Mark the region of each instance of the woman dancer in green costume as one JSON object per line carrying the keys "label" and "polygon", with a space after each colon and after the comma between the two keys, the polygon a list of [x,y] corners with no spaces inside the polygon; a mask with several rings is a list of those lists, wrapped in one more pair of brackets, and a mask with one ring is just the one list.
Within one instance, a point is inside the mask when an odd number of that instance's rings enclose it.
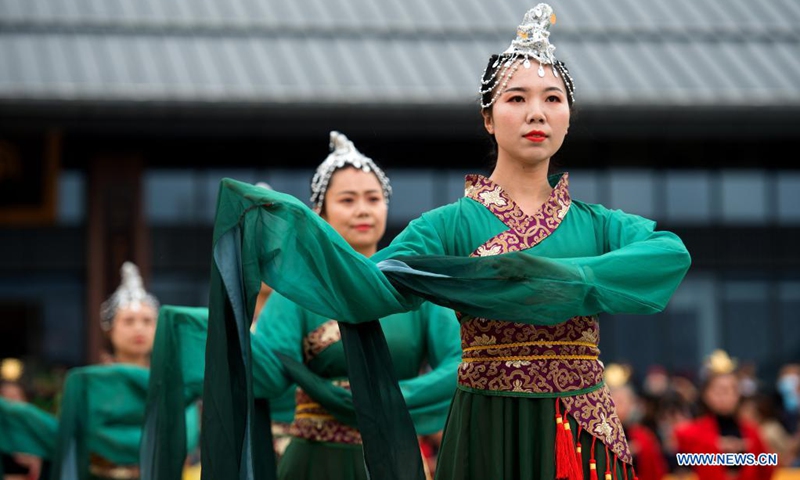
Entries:
{"label": "woman dancer in green costume", "polygon": [[[458,339],[458,325],[453,311],[427,302],[415,311],[384,317],[380,322],[388,343],[396,373],[419,434],[430,434],[442,429],[456,385],[456,372],[461,354]],[[337,386],[347,388],[347,368],[337,321],[307,310],[278,293],[273,293],[263,309],[252,337],[254,390],[256,397],[274,397],[289,388],[292,382],[276,352],[281,353],[303,364],[312,372]],[[385,231],[391,189],[388,179],[377,165],[358,151],[342,133],[331,132],[331,154],[318,168],[312,183],[314,209],[354,250],[367,257],[374,254]],[[367,479],[358,428],[337,420],[308,392],[297,389],[295,417],[289,432],[293,438],[278,465],[278,479]],[[420,374],[429,365],[430,371]]]}
{"label": "woman dancer in green costume", "polygon": [[[552,156],[560,149],[568,130],[576,90],[565,65],[555,58],[548,30],[555,19],[551,6],[541,3],[526,13],[508,50],[491,57],[481,80],[481,108],[485,128],[497,143],[497,165],[490,176],[468,175],[462,200],[431,211],[413,221],[391,244],[368,259],[352,250],[294,198],[275,192],[260,193],[230,179],[222,182],[215,233],[216,285],[234,285],[238,278],[223,260],[239,255],[246,297],[256,282],[264,281],[283,295],[321,314],[363,327],[372,319],[416,308],[424,299],[458,311],[463,357],[458,370],[458,385],[444,432],[436,474],[436,479],[553,479],[634,478],[631,454],[603,377],[603,366],[599,358],[599,314],[651,314],[663,311],[688,270],[692,259],[680,239],[671,232],[657,231],[654,221],[571,198],[567,173],[548,176]],[[380,417],[382,396],[374,393],[358,410],[364,419]],[[363,443],[369,467],[380,468],[380,459],[369,454],[376,442]],[[351,368],[354,397],[362,390],[360,379]],[[243,304],[228,286],[228,302]],[[389,472],[403,469],[398,462]]]}

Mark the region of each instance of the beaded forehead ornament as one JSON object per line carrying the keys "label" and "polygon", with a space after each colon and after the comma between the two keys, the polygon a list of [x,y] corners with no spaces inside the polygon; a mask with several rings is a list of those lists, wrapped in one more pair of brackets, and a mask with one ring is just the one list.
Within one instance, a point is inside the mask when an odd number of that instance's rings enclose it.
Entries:
{"label": "beaded forehead ornament", "polygon": [[554,57],[555,46],[549,42],[549,27],[557,21],[551,6],[545,3],[540,3],[525,14],[522,23],[518,26],[516,38],[512,41],[510,46],[492,62],[490,75],[487,76],[488,65],[482,76],[480,93],[482,97],[490,93],[499,85],[488,102],[481,101],[481,108],[488,108],[494,103],[520,65],[530,69],[532,59],[538,62],[538,76],[545,77],[544,65],[552,65],[553,76],[563,78],[571,101],[574,102],[574,83],[565,65]]}
{"label": "beaded forehead ornament", "polygon": [[137,310],[144,305],[150,305],[157,313],[159,308],[159,302],[156,297],[146,291],[143,286],[143,281],[137,266],[131,262],[124,262],[121,268],[121,273],[122,279],[121,283],[112,295],[101,306],[101,326],[104,331],[110,330],[113,325],[113,321],[117,311],[121,308],[129,308]]}
{"label": "beaded forehead ornament", "polygon": [[330,131],[330,154],[318,167],[311,183],[312,196],[310,200],[315,208],[321,209],[331,178],[336,171],[347,166],[351,166],[368,173],[374,173],[381,185],[386,203],[388,203],[392,192],[388,177],[384,173],[371,159],[365,156],[355,148],[354,144],[343,134],[336,131]]}

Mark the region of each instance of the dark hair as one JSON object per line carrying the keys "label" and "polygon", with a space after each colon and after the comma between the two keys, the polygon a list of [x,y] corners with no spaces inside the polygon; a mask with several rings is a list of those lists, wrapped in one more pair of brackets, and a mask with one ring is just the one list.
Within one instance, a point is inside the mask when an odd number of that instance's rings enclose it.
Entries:
{"label": "dark hair", "polygon": [[[482,78],[480,105],[485,105],[491,102],[494,94],[494,89],[484,91],[483,85],[491,80],[503,66],[503,63],[499,61],[503,55],[493,54],[489,59]],[[567,102],[572,115],[575,111],[573,100],[574,85],[566,65],[560,61],[556,61],[552,67],[558,70],[567,90]],[[489,169],[492,170],[496,167],[498,146],[494,135],[487,132],[490,144],[490,150],[488,154],[489,162]],[[490,113],[493,107],[493,104],[486,107],[481,107],[480,114]],[[552,174],[554,169],[554,163],[551,159],[550,169]],[[524,59],[520,58],[514,61],[521,61]],[[498,63],[496,67],[494,63]]]}

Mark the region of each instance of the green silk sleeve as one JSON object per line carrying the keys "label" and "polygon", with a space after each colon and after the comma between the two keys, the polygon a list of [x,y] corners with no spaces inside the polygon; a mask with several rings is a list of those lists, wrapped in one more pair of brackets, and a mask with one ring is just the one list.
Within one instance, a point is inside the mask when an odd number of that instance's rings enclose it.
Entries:
{"label": "green silk sleeve", "polygon": [[302,363],[303,320],[304,316],[303,309],[279,293],[272,293],[264,306],[256,324],[256,330],[251,336],[251,345],[253,357],[253,385],[255,398],[275,399],[282,396],[289,390],[293,383],[285,371],[283,364],[274,352],[279,352]]}
{"label": "green silk sleeve", "polygon": [[[546,258],[535,256],[536,248],[488,257],[464,257],[436,255],[442,251],[439,232],[426,221],[413,222],[385,252],[378,252],[371,261],[357,253],[326,223],[294,197],[223,179],[221,205],[238,204],[236,221],[230,220],[228,228],[244,228],[250,233],[243,238],[241,266],[254,303],[261,279],[293,301],[321,315],[348,323],[357,323],[416,308],[423,298],[446,307],[477,317],[533,324],[558,324],[574,316],[602,313],[653,313],[663,309],[689,268],[690,256],[680,239],[670,232],[654,231],[655,223],[637,216],[608,211],[603,226],[610,251],[598,256],[569,258]],[[226,226],[218,219],[217,231]]]}
{"label": "green silk sleeve", "polygon": [[449,409],[457,384],[457,372],[461,359],[459,324],[453,311],[427,302],[422,305],[419,314],[425,317],[428,361],[431,370],[414,378],[399,381],[400,388],[418,434],[423,435],[434,433],[443,429]]}
{"label": "green silk sleeve", "polygon": [[145,418],[140,449],[140,467],[142,480],[166,480],[180,477],[188,450],[195,449],[199,441],[199,412],[197,402],[201,396],[205,366],[205,349],[208,321],[208,312],[207,308],[164,305],[159,309],[159,315],[152,353]]}
{"label": "green silk sleeve", "polygon": [[652,314],[663,310],[689,268],[691,261],[689,254],[679,237],[668,231],[655,231],[655,223],[638,216],[609,210],[601,227],[606,239],[607,252],[597,256],[568,258],[547,258],[536,256],[534,249],[481,258],[416,256],[400,257],[382,262],[383,271],[397,284],[423,297],[477,317],[516,322],[553,325],[575,316],[606,313]]}
{"label": "green silk sleeve", "polygon": [[55,416],[38,408],[32,404],[12,401],[0,398],[0,452],[9,454],[14,453],[23,453],[33,455],[47,460],[52,459],[57,437],[58,421]]}

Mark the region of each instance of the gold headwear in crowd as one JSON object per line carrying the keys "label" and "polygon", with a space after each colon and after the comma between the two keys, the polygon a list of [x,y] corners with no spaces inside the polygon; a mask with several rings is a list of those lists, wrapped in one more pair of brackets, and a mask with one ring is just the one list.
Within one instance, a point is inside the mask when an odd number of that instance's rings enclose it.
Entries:
{"label": "gold headwear in crowd", "polygon": [[613,388],[622,386],[628,383],[632,372],[631,366],[613,363],[605,367],[604,374],[604,381],[609,388]]}
{"label": "gold headwear in crowd", "polygon": [[716,349],[705,358],[701,371],[701,379],[707,379],[713,376],[735,373],[738,366],[738,362],[730,357],[727,352],[721,349]]}
{"label": "gold headwear in crowd", "polygon": [[24,369],[23,363],[19,359],[13,358],[5,358],[0,365],[0,378],[5,381],[16,382],[22,376]]}

